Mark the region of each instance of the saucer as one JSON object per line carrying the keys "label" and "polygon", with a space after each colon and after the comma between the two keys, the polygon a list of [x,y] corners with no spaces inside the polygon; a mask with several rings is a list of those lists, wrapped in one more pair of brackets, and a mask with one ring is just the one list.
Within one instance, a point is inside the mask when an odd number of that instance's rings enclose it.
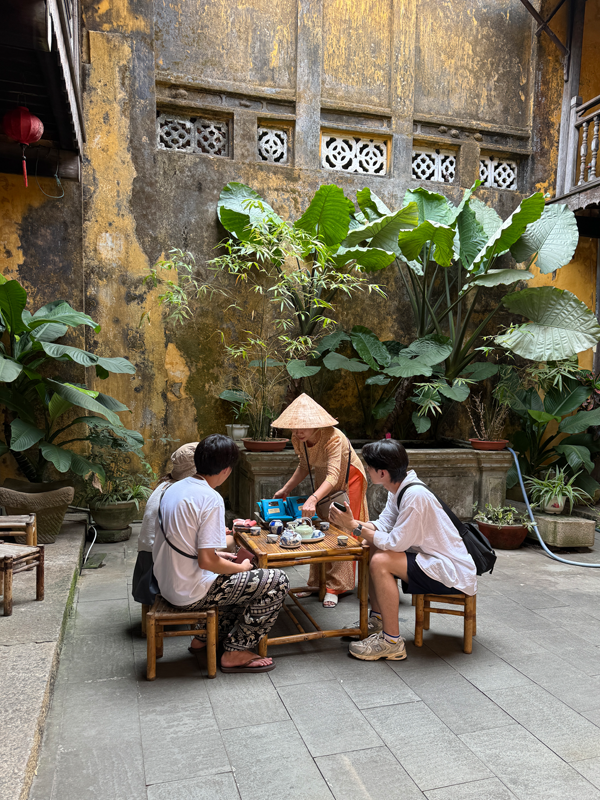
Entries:
{"label": "saucer", "polygon": [[292,544],[285,545],[287,544],[280,543],[279,546],[285,549],[296,549],[300,547],[304,542],[301,542]]}
{"label": "saucer", "polygon": [[317,543],[323,541],[325,537],[325,533],[323,532],[321,536],[316,537],[312,537],[307,539],[303,539],[302,542],[304,544],[313,543]]}

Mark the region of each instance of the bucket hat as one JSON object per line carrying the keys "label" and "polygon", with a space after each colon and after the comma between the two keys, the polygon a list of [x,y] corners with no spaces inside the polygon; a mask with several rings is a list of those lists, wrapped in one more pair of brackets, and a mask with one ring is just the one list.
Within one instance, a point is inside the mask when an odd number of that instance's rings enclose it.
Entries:
{"label": "bucket hat", "polygon": [[171,456],[172,465],[171,474],[172,480],[177,481],[189,477],[197,473],[194,460],[195,451],[199,442],[192,442],[184,445],[177,449]]}
{"label": "bucket hat", "polygon": [[310,428],[321,428],[333,426],[338,424],[338,420],[334,418],[321,406],[305,393],[303,393],[290,404],[277,419],[272,422],[271,426],[277,428],[291,429]]}

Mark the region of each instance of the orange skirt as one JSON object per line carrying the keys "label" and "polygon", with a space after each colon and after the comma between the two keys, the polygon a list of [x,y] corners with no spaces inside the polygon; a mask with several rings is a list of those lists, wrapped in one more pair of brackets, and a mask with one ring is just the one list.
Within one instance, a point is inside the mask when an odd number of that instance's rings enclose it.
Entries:
{"label": "orange skirt", "polygon": [[[327,593],[338,595],[353,590],[355,586],[356,562],[335,562],[326,564],[326,577]],[[366,508],[366,482],[361,472],[355,466],[350,465],[348,493],[350,505],[354,519],[366,521],[368,516],[365,512]],[[319,586],[319,565],[312,565],[309,574],[308,586],[312,588]]]}

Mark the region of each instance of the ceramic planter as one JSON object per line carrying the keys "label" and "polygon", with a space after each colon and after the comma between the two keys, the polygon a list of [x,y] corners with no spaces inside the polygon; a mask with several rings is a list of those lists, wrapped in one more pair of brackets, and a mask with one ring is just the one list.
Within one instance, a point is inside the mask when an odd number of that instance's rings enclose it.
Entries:
{"label": "ceramic planter", "polygon": [[497,451],[505,449],[509,442],[509,440],[502,439],[500,440],[489,440],[475,439],[471,438],[469,440],[472,446],[475,450],[486,451]]}
{"label": "ceramic planter", "polygon": [[549,502],[549,503],[543,506],[543,512],[549,514],[561,514],[565,506],[566,498],[562,496],[554,496]]}
{"label": "ceramic planter", "polygon": [[[26,514],[35,513],[37,518],[37,538],[39,544],[46,544],[55,542],[61,528],[69,505],[73,502],[74,488],[68,482],[62,481],[43,483],[31,483],[14,479],[7,479],[0,491],[0,505],[5,507],[7,514]],[[25,537],[15,537],[16,542],[25,544]]]}
{"label": "ceramic planter", "polygon": [[94,521],[98,528],[109,531],[125,531],[133,520],[138,516],[139,512],[135,502],[131,501],[121,501],[111,504],[104,504],[96,506],[91,506],[91,510]]}
{"label": "ceramic planter", "polygon": [[235,423],[226,425],[227,435],[235,441],[242,441],[248,434],[249,426]]}
{"label": "ceramic planter", "polygon": [[276,452],[284,450],[289,439],[285,438],[276,438],[264,440],[255,440],[248,438],[242,439],[245,448],[252,452]]}
{"label": "ceramic planter", "polygon": [[506,525],[502,526],[476,521],[480,530],[489,541],[493,548],[505,550],[512,549],[517,549],[523,542],[527,534],[527,527],[520,525]]}

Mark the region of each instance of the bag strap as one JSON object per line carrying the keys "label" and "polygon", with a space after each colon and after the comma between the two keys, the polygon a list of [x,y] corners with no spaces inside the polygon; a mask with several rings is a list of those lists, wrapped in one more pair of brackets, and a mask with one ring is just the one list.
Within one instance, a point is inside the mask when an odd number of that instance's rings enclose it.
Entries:
{"label": "bag strap", "polygon": [[414,486],[423,486],[436,498],[451,521],[461,537],[464,538],[465,532],[465,525],[456,515],[445,502],[436,495],[425,483],[419,482],[414,482],[403,487],[398,496],[397,503],[398,511],[400,508],[401,501],[405,492],[410,488]]}
{"label": "bag strap", "polygon": [[[345,482],[344,486],[348,488],[349,482],[349,475],[351,463],[351,444],[348,439],[348,461],[346,474],[345,478]],[[305,455],[306,459],[309,470],[309,474],[313,495],[315,490],[314,485],[310,463],[308,455],[308,451],[307,446],[305,441],[304,444]]]}
{"label": "bag strap", "polygon": [[162,509],[161,511],[162,501],[165,493],[171,484],[168,484],[163,490],[159,501],[158,514],[158,519],[163,536],[168,545],[174,550],[181,555],[188,558],[195,560],[197,559],[197,555],[191,555],[181,550],[174,545],[169,539],[166,535],[163,524]]}

